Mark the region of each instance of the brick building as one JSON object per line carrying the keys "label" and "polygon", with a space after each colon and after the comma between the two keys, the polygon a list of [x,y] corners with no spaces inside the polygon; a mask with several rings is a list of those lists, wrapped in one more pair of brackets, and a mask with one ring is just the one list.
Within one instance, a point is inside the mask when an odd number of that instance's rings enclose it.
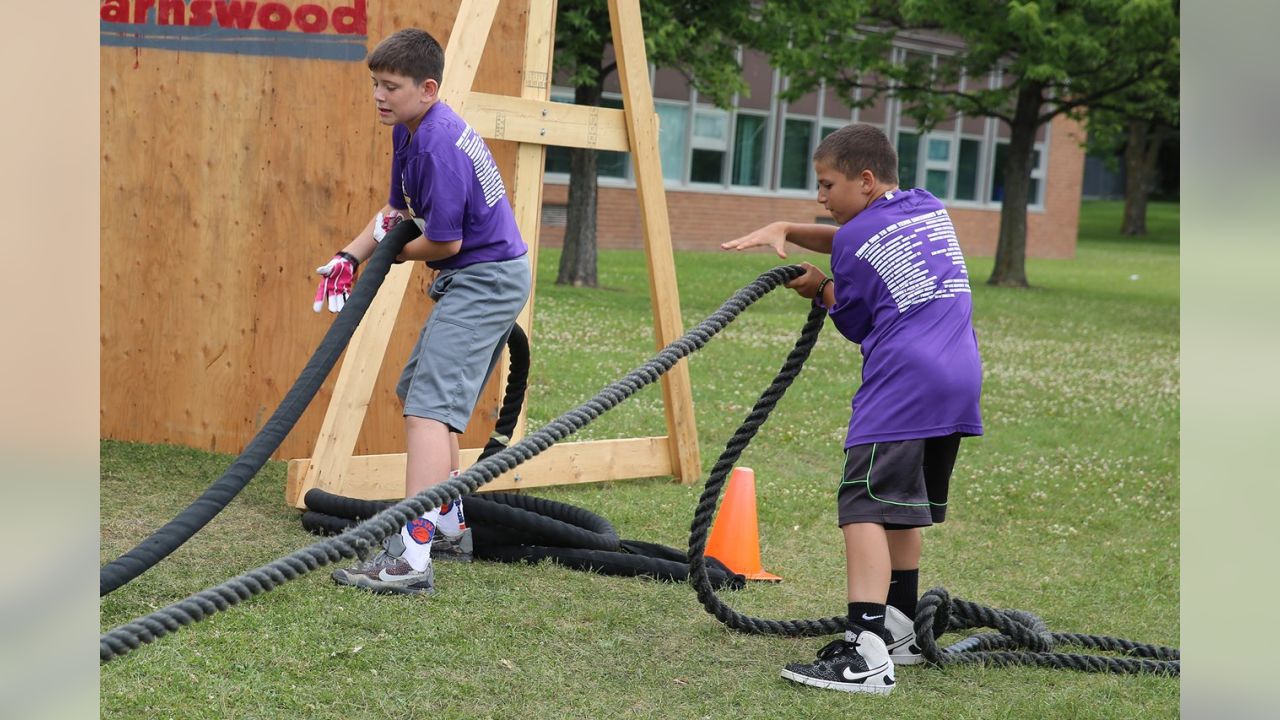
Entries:
{"label": "brick building", "polygon": [[[677,249],[709,249],[773,220],[830,221],[818,203],[810,156],[822,136],[849,122],[866,122],[880,127],[896,144],[900,157],[900,182],[904,188],[924,186],[946,202],[966,254],[994,255],[998,231],[1002,185],[1000,169],[1010,133],[1006,124],[993,118],[957,116],[922,134],[895,98],[883,98],[868,108],[852,109],[826,87],[790,103],[778,97],[786,82],[761,53],[745,49],[740,57],[750,92],[736,97],[730,110],[722,110],[700,97],[677,70],[650,69],[660,127],[660,147],[673,243]],[[1038,132],[1028,220],[1028,257],[1065,258],[1074,256],[1084,163],[1083,132],[1076,122],[1060,116]],[[641,225],[630,160],[626,153],[600,152],[599,164],[598,244],[603,248],[641,248]],[[568,191],[568,150],[548,148],[541,243],[558,248],[563,239]],[[896,52],[929,55],[937,62],[947,62],[948,40],[938,37],[900,40]],[[620,91],[615,73],[605,85],[604,105],[621,107]],[[572,87],[553,87],[554,100],[573,102]],[[1001,83],[999,75],[964,82]]]}

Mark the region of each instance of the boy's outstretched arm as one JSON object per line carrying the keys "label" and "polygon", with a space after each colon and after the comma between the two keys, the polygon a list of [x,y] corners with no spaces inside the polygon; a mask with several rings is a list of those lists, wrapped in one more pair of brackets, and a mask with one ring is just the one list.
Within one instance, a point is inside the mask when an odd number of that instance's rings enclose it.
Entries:
{"label": "boy's outstretched arm", "polygon": [[806,249],[830,255],[833,240],[837,227],[832,225],[791,223],[779,221],[772,223],[741,237],[721,244],[721,249],[732,250],[743,250],[748,248],[765,246],[772,247],[780,258],[786,258],[785,244],[790,242]]}

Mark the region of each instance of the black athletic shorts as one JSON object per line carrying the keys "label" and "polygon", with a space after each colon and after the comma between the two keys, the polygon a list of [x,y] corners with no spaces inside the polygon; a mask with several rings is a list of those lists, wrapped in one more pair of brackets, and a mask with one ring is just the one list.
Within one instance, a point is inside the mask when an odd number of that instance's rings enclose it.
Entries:
{"label": "black athletic shorts", "polygon": [[847,449],[843,477],[838,493],[838,525],[864,522],[880,524],[889,529],[924,527],[945,521],[950,479],[958,451],[961,434],[942,437],[857,445]]}

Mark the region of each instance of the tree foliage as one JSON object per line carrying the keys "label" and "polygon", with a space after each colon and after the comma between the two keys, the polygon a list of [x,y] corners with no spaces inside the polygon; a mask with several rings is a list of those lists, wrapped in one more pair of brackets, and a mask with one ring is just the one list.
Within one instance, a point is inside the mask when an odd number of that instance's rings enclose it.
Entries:
{"label": "tree foliage", "polygon": [[1110,168],[1116,169],[1115,157],[1122,152],[1125,172],[1124,211],[1120,230],[1123,235],[1147,235],[1146,212],[1148,199],[1155,184],[1156,167],[1165,142],[1177,137],[1179,129],[1180,85],[1177,47],[1175,43],[1172,61],[1127,90],[1090,107],[1088,117],[1089,135],[1087,145],[1091,153],[1105,157]]}
{"label": "tree foliage", "polygon": [[[1006,163],[1000,233],[991,284],[1025,286],[1026,218],[1036,131],[1061,114],[1088,121],[1086,108],[1121,98],[1177,59],[1178,12],[1175,0],[858,0],[822,4],[797,0],[762,0],[753,44],[769,53],[775,66],[793,79],[789,94],[797,97],[824,82],[840,91],[851,104],[866,106],[885,95],[896,95],[924,130],[957,113],[997,118],[1010,126],[1010,144]],[[951,49],[935,64],[928,55],[908,53],[904,62],[892,50],[896,40],[936,40]]]}
{"label": "tree foliage", "polygon": [[[733,0],[641,0],[647,57],[656,66],[680,70],[700,94],[727,108],[735,93],[746,88],[735,53],[748,16],[749,4]],[[556,74],[565,74],[575,89],[575,104],[600,106],[605,80],[617,69],[609,50],[613,40],[606,0],[569,0],[560,2],[556,28]],[[557,284],[596,286],[597,151],[572,147],[570,151],[570,178],[567,225]]]}

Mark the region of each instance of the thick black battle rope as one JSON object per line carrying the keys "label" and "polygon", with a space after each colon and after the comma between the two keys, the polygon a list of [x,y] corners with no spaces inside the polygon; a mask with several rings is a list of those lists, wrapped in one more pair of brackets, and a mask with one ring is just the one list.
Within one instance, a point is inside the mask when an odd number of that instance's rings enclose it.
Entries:
{"label": "thick black battle rope", "polygon": [[100,569],[100,596],[104,596],[134,579],[165,558],[193,536],[234,499],[262,467],[292,429],[319,389],[342,353],[381,285],[393,261],[405,244],[422,234],[415,223],[400,223],[387,234],[368,262],[342,312],[334,319],[320,344],[275,412],[232,464],[200,497],[167,524],[129,551]]}
{"label": "thick black battle rope", "polygon": [[[609,522],[586,510],[571,505],[505,493],[468,496],[467,513],[473,533],[475,559],[505,562],[537,562],[550,558],[563,567],[625,577],[641,576],[669,582],[687,582],[689,571],[687,555],[681,550],[643,541],[619,539]],[[312,489],[303,497],[308,510],[300,517],[303,528],[315,535],[338,535],[392,504],[388,502],[360,500]],[[516,325],[508,342],[510,366],[503,402],[492,436],[479,457],[480,461],[507,446],[515,429],[526,392],[530,359],[527,335]],[[745,577],[732,571],[714,558],[708,558],[710,581],[716,589],[741,589],[745,584]]]}
{"label": "thick black battle rope", "polygon": [[[607,520],[583,508],[543,498],[509,493],[486,493],[466,496],[467,520],[473,533],[474,559],[511,563],[520,562],[534,563],[549,559],[564,567],[622,577],[646,577],[662,581],[684,583],[688,581],[689,568],[687,555],[682,550],[644,541],[620,539]],[[303,528],[316,535],[338,535],[392,503],[383,501],[368,501],[340,496],[313,488],[303,497],[309,509],[302,516]],[[708,572],[714,588],[740,589],[745,586],[745,576],[733,572],[714,557],[708,557]]]}
{"label": "thick black battle rope", "polygon": [[100,660],[104,663],[177,630],[327,564],[374,549],[384,539],[412,519],[451,500],[455,500],[539,454],[658,379],[682,359],[702,347],[749,306],[774,289],[802,274],[803,269],[795,265],[774,267],[737,292],[714,313],[623,378],[607,386],[591,400],[567,412],[515,444],[475,464],[455,478],[432,487],[385,510],[344,534],[319,542],[100,635]]}
{"label": "thick black battle rope", "polygon": [[[1179,650],[1109,637],[1049,632],[1038,617],[1019,610],[995,610],[962,600],[952,600],[944,589],[938,588],[927,592],[921,599],[915,622],[916,639],[926,659],[937,664],[972,663],[1037,665],[1094,672],[1179,674]],[[815,304],[778,375],[764,392],[726,446],[707,479],[692,522],[689,544],[690,581],[705,609],[730,628],[750,633],[795,636],[811,636],[841,633],[847,628],[845,616],[808,620],[771,620],[754,618],[737,613],[718,598],[708,576],[705,553],[707,538],[723,484],[740,456],[798,374],[816,342],[826,316],[825,309]],[[978,635],[940,650],[935,639],[946,631],[989,626],[1001,632]],[[1056,643],[1076,645],[1093,649],[1117,651],[1152,659],[1124,658],[1051,652]],[[1015,647],[1027,648],[1023,652],[1003,651]]]}
{"label": "thick black battle rope", "polygon": [[530,362],[530,348],[528,338],[523,329],[516,324],[507,342],[509,361],[509,369],[506,387],[493,434],[478,457],[478,461],[487,458],[510,444],[510,439],[517,423],[527,389],[527,384]]}
{"label": "thick black battle rope", "polygon": [[[620,541],[615,528],[604,518],[584,508],[536,496],[496,492],[467,496],[465,503],[466,514],[476,536],[475,544],[515,544],[515,534],[538,538],[534,544],[593,550],[615,551],[619,549]],[[345,529],[393,504],[386,501],[368,501],[340,496],[313,488],[303,497],[317,529],[331,528],[347,518]]]}
{"label": "thick black battle rope", "polygon": [[[1140,643],[1120,638],[1072,633],[1051,633],[1039,618],[1024,611],[994,609],[951,597],[944,588],[933,588],[920,597],[915,623],[917,642],[926,660],[939,665],[973,663],[995,666],[1027,665],[1092,672],[1105,672],[1119,674],[1149,674],[1180,675],[1180,651],[1173,647]],[[953,630],[981,627],[994,628],[1000,632],[974,635],[947,648],[939,648],[934,636],[941,627]],[[1127,657],[1053,652],[1057,645],[1071,645],[1089,649],[1124,653]]]}
{"label": "thick black battle rope", "polygon": [[[492,436],[477,459],[482,460],[506,447],[517,423],[526,390],[530,363],[530,351],[527,333],[518,325],[514,325],[507,341],[509,371],[502,404]],[[309,532],[325,535],[337,535],[358,523],[352,521],[369,519],[394,503],[384,501],[374,501],[345,497],[314,488],[304,496],[304,503],[307,507],[301,518],[302,527]]]}

